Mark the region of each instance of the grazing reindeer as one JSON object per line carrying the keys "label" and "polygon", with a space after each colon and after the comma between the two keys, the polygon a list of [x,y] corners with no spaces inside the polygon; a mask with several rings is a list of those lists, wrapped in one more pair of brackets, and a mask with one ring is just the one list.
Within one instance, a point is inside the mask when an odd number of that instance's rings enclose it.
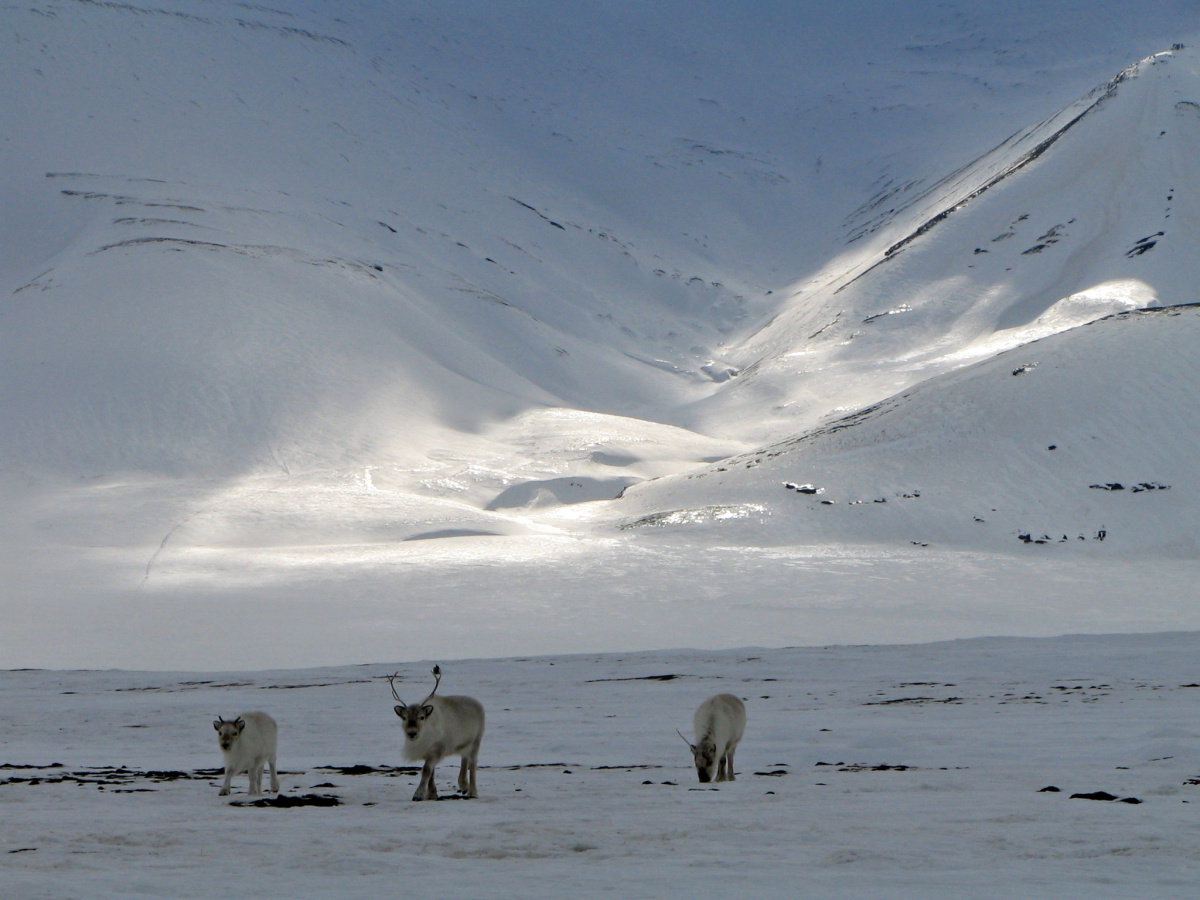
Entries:
{"label": "grazing reindeer", "polygon": [[457,790],[469,798],[477,798],[476,777],[477,759],[485,724],[484,708],[476,699],[465,696],[434,696],[440,681],[440,667],[436,665],[432,671],[435,678],[434,688],[420,704],[406,705],[399,697],[393,682],[399,673],[387,677],[397,704],[393,710],[402,719],[405,736],[404,757],[410,761],[423,760],[421,779],[412,799],[416,801],[438,799],[434,777],[435,767],[443,758],[453,755],[462,756]]}
{"label": "grazing reindeer", "polygon": [[696,743],[692,744],[680,733],[692,752],[700,783],[734,781],[734,753],[743,735],[746,722],[746,714],[743,702],[736,696],[726,693],[716,695],[706,700],[698,707],[693,720]]}
{"label": "grazing reindeer", "polygon": [[233,776],[245,772],[249,777],[249,795],[260,795],[262,791],[262,778],[264,763],[270,763],[270,790],[275,793],[279,792],[276,757],[277,753],[277,724],[273,718],[262,712],[247,712],[230,721],[219,718],[212,723],[219,736],[219,743],[225,759],[225,779],[219,795],[224,797],[230,793],[230,784]]}

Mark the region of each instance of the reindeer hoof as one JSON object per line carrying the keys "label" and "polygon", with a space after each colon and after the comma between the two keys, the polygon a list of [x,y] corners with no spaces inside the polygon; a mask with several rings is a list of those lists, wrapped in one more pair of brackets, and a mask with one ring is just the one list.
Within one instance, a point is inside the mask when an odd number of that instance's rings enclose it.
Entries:
{"label": "reindeer hoof", "polygon": [[219,792],[219,796],[225,796],[229,795],[230,791],[229,789],[221,789]]}

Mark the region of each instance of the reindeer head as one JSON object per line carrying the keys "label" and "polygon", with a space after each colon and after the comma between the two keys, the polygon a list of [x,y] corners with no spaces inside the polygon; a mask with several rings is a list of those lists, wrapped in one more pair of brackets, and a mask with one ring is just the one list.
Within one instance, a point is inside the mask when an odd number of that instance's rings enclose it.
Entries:
{"label": "reindeer head", "polygon": [[698,778],[701,783],[708,783],[712,781],[716,771],[718,761],[715,742],[708,740],[703,740],[697,745],[690,743],[682,733],[677,731],[680,736],[689,747],[693,755],[695,765],[697,770]]}
{"label": "reindeer head", "polygon": [[219,716],[213,723],[214,729],[218,732],[220,748],[224,751],[229,751],[244,729],[246,724],[243,718],[239,717],[234,720],[226,721]]}
{"label": "reindeer head", "polygon": [[434,706],[427,704],[407,705],[402,702],[394,707],[395,714],[402,719],[405,735],[408,740],[413,741],[419,737],[422,723],[434,712]]}
{"label": "reindeer head", "polygon": [[435,666],[432,671],[435,678],[435,684],[433,690],[420,704],[408,705],[401,700],[394,686],[394,680],[400,673],[388,677],[392,692],[397,704],[394,708],[395,714],[402,719],[406,739],[410,741],[418,740],[422,725],[434,711],[434,706],[428,702],[433,696],[440,682],[440,666]]}

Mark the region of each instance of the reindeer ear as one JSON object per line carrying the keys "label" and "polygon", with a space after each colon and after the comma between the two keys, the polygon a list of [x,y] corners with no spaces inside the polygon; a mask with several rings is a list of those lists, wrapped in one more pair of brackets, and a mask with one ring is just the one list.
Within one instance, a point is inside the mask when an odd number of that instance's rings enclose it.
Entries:
{"label": "reindeer ear", "polygon": [[421,707],[421,718],[423,719],[428,718],[434,711],[434,706],[427,704]]}
{"label": "reindeer ear", "polygon": [[213,722],[214,729],[219,731],[221,727],[223,720],[219,718]]}
{"label": "reindeer ear", "polygon": [[240,735],[244,729],[246,724],[244,718],[238,717],[235,722],[236,729]]}
{"label": "reindeer ear", "polygon": [[394,711],[397,716],[403,717],[407,708],[405,704],[401,703],[401,704],[394,706]]}

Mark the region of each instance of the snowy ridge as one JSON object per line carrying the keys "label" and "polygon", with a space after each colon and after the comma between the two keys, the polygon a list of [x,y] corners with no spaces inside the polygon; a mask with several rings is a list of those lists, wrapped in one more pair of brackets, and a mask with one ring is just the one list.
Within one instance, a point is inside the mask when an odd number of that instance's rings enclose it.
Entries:
{"label": "snowy ridge", "polygon": [[1200,132],[1187,98],[1200,95],[1196,51],[1181,49],[1146,58],[1050,119],[1016,137],[890,215],[891,221],[863,246],[832,261],[822,275],[795,290],[786,311],[741,346],[734,358],[745,361],[745,383],[708,402],[719,409],[731,408],[745,391],[759,404],[771,403],[771,414],[759,422],[763,434],[790,418],[804,428],[830,413],[872,404],[900,388],[971,361],[1127,308],[1195,302],[1196,257],[1169,235],[1190,234],[1200,221],[1191,191],[1175,186],[1192,182]]}

